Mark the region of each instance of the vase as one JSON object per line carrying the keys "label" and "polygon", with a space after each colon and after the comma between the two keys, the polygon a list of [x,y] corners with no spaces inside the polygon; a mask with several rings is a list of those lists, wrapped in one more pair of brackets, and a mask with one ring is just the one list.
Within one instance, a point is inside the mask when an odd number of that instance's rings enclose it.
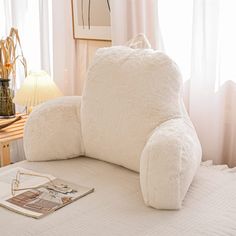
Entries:
{"label": "vase", "polygon": [[10,80],[8,79],[1,79],[0,77],[0,118],[11,118],[15,117],[15,105],[13,102],[14,91],[10,88],[9,83]]}

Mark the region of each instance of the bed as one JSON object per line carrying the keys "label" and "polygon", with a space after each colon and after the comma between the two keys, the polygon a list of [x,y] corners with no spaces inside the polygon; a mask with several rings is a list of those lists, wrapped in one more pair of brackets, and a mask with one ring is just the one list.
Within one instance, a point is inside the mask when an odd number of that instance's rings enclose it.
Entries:
{"label": "bed", "polygon": [[201,146],[196,132],[183,104],[182,93],[182,80],[177,66],[166,54],[150,49],[136,49],[119,46],[109,48],[99,49],[89,70],[88,75],[82,97],[64,97],[45,103],[34,109],[26,122],[24,136],[24,148],[27,161],[22,162],[0,169],[0,173],[6,170],[17,166],[43,173],[47,173],[74,183],[95,188],[95,192],[39,220],[32,219],[12,212],[0,207],[0,235],[34,236],[87,235],[128,235],[193,236],[202,235],[211,236],[236,235],[236,169],[230,169],[225,166],[215,166],[208,162],[200,164],[202,156]]}
{"label": "bed", "polygon": [[236,169],[230,169],[225,166],[215,166],[208,162],[202,163],[188,191],[181,210],[173,211],[158,210],[145,206],[140,189],[139,174],[125,168],[105,162],[89,158],[82,157],[74,159],[60,161],[42,162],[30,162],[24,161],[0,169],[0,173],[17,166],[44,173],[48,173],[72,182],[93,187],[95,188],[95,192],[39,220],[20,215],[1,207],[0,210],[0,236],[26,236],[81,235],[159,235],[164,236],[175,235],[188,236],[205,235],[209,236],[222,235],[236,235]]}

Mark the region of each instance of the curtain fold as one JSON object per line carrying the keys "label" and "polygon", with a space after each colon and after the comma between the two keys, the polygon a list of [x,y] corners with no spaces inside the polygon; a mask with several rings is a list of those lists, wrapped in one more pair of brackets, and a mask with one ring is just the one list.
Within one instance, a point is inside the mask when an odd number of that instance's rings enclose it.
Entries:
{"label": "curtain fold", "polygon": [[39,31],[40,37],[40,60],[41,68],[46,71],[51,75],[53,76],[53,71],[52,56],[53,58],[52,49],[52,13],[52,3],[51,1],[39,0],[39,10],[38,8],[39,14],[39,27],[40,33]]}
{"label": "curtain fold", "polygon": [[232,62],[235,56],[236,50],[235,42],[230,41],[232,37],[235,38],[235,33],[231,30],[226,32],[225,28],[230,27],[230,23],[236,20],[236,16],[230,9],[235,9],[236,5],[234,1],[210,0],[206,1],[202,0],[195,0],[193,10],[193,30],[192,53],[192,63],[190,84],[189,93],[189,106],[188,108],[190,116],[196,128],[203,148],[203,159],[213,159],[215,163],[220,164],[225,163],[231,166],[236,166],[236,149],[234,144],[236,141],[236,82],[236,76]]}
{"label": "curtain fold", "polygon": [[56,83],[59,87],[64,95],[72,95],[74,94],[76,79],[77,79],[76,74],[76,42],[73,38],[72,15],[71,5],[71,1],[57,0],[52,0],[52,19],[53,25],[52,29],[53,53],[53,69],[54,79]]}
{"label": "curtain fold", "polygon": [[122,0],[116,1],[118,0],[111,0],[111,13],[112,35],[112,45],[123,45],[129,40],[139,34],[144,33],[150,41],[152,48],[157,49],[162,49],[162,41],[159,27],[158,14],[158,9],[157,0]]}

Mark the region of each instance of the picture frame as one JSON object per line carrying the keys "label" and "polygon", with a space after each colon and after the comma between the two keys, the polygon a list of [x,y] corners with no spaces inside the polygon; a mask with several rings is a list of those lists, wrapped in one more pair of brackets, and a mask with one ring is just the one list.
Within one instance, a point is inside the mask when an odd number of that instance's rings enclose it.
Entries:
{"label": "picture frame", "polygon": [[94,1],[90,0],[71,0],[72,9],[73,29],[73,33],[74,39],[100,40],[109,41],[111,40],[111,25],[110,10],[111,12],[110,4],[110,0],[98,0]]}

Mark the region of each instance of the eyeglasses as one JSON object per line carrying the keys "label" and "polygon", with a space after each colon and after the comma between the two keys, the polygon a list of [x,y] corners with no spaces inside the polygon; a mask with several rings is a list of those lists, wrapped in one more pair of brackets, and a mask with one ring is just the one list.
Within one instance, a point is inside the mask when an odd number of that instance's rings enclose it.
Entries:
{"label": "eyeglasses", "polygon": [[40,185],[24,188],[20,188],[20,180],[21,176],[31,176],[44,178],[48,180],[49,180],[50,184],[55,187],[56,187],[58,186],[54,185],[53,181],[47,176],[31,173],[27,173],[19,171],[17,171],[16,176],[16,178],[12,180],[11,186],[11,190],[12,196],[15,196],[16,192],[19,191],[31,189],[35,189],[39,187]]}

